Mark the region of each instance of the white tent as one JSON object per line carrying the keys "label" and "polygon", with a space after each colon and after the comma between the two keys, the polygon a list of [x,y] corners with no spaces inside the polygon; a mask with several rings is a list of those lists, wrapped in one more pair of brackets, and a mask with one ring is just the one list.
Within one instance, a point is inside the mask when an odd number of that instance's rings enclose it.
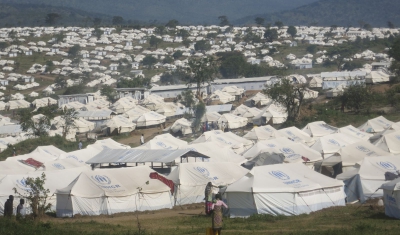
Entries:
{"label": "white tent", "polygon": [[285,109],[283,108],[274,104],[272,104],[267,107],[262,109],[260,113],[253,117],[253,123],[256,125],[260,125],[269,123],[274,124],[280,124],[286,121],[288,115]]}
{"label": "white tent", "polygon": [[73,160],[80,164],[84,164],[85,162],[93,157],[103,150],[99,148],[89,147],[88,148],[74,151],[70,152],[60,155],[60,157],[58,159],[64,160],[62,159],[68,159]]}
{"label": "white tent", "polygon": [[320,153],[302,144],[298,143],[294,143],[286,138],[277,138],[269,140],[261,141],[256,144],[250,149],[246,151],[243,155],[251,164],[256,166],[263,165],[286,163],[292,163],[297,162],[306,163],[312,166],[315,162],[323,160]]}
{"label": "white tent", "polygon": [[371,133],[375,133],[382,132],[393,124],[393,122],[388,120],[382,116],[380,116],[373,119],[368,120],[368,121],[359,127],[357,128],[360,130],[364,132]]}
{"label": "white tent", "polygon": [[306,132],[308,134],[312,137],[316,138],[339,132],[338,131],[338,128],[331,126],[327,124],[323,121],[317,121],[315,122],[309,123],[307,126],[302,129],[302,131]]}
{"label": "white tent", "polygon": [[315,143],[315,139],[313,139],[310,135],[294,126],[293,127],[289,127],[282,129],[278,130],[278,132],[281,136],[286,137],[291,140],[298,143],[302,143],[308,146],[310,146],[314,144]]}
{"label": "white tent", "polygon": [[277,130],[271,126],[269,125],[265,126],[255,127],[245,135],[244,134],[243,138],[257,142],[258,141],[264,140],[273,139],[280,137],[282,137],[281,136]]}
{"label": "white tent", "polygon": [[132,120],[136,123],[137,127],[145,127],[157,125],[164,123],[165,123],[166,119],[166,117],[153,111],[151,111],[143,114],[135,120]]}
{"label": "white tent", "polygon": [[127,111],[123,114],[124,117],[129,118],[135,120],[141,116],[146,113],[150,112],[152,111],[148,109],[141,106],[136,106],[131,109]]}
{"label": "white tent", "polygon": [[322,175],[312,170],[300,163],[293,163],[291,164],[281,164],[255,167],[247,174],[242,178],[229,186],[226,191],[226,196],[230,210],[230,217],[247,217],[256,214],[287,215],[298,215],[317,211],[329,207],[345,205],[345,195],[343,189],[343,182]]}
{"label": "white tent", "polygon": [[385,213],[387,216],[395,218],[400,219],[400,178],[391,181],[384,184],[379,188],[383,190],[383,196],[385,209]]}
{"label": "white tent", "polygon": [[336,134],[332,134],[324,136],[318,139],[315,143],[311,148],[319,152],[323,155],[324,159],[332,155],[337,152],[342,148],[346,146],[359,141],[359,139],[358,138],[341,133],[334,133]]}
{"label": "white tent", "polygon": [[216,122],[220,119],[222,115],[217,112],[206,112],[202,118],[202,122],[206,122],[204,121],[211,122]]}
{"label": "white tent", "polygon": [[153,210],[168,208],[172,208],[170,188],[165,184],[159,180],[150,178],[150,173],[155,172],[146,166],[138,167],[88,171],[83,172],[70,184],[66,188],[61,188],[56,191],[57,197],[57,206],[56,211],[57,217],[70,217],[76,214],[86,215],[115,214],[113,213]]}
{"label": "white tent", "polygon": [[125,117],[121,115],[116,115],[118,116],[115,116],[111,119],[102,124],[102,129],[104,129],[108,128],[110,134],[116,130],[118,134],[131,132],[136,129],[136,124],[132,122],[132,120]]}
{"label": "white tent", "polygon": [[[225,146],[225,147],[213,142],[205,142],[203,143],[197,143],[182,147],[180,148],[187,148],[205,155],[209,157],[208,159],[204,159],[205,163],[206,161],[213,162],[233,162],[239,164],[240,164],[246,161],[244,157],[235,153],[232,149],[232,148]],[[191,160],[191,158],[188,159]]]}
{"label": "white tent", "polygon": [[217,90],[212,94],[210,95],[210,99],[215,101],[219,101],[224,104],[226,103],[235,101],[235,96],[230,95],[229,93],[218,90]]}
{"label": "white tent", "polygon": [[59,157],[61,155],[66,153],[66,152],[52,145],[49,145],[45,146],[39,146],[34,150],[30,153],[45,153],[51,155],[55,157]]}
{"label": "white tent", "polygon": [[397,172],[400,168],[400,158],[393,156],[388,156],[386,157],[367,157],[356,167],[341,174],[336,177],[336,179],[343,180],[346,186],[345,190],[347,197],[347,202],[353,202],[359,200],[362,202],[369,198],[378,197],[384,196],[382,190],[379,190],[380,186],[385,182],[385,173],[389,172],[393,173],[397,175]]}
{"label": "white tent", "polygon": [[379,139],[383,136],[387,134],[392,133],[398,131],[400,131],[400,122],[396,122],[391,125],[383,131],[374,134],[370,133],[363,132],[361,133],[365,133],[371,136],[369,139],[369,141],[373,143],[374,142]]}
{"label": "white tent", "polygon": [[235,129],[246,126],[248,122],[248,119],[246,118],[241,117],[228,113],[224,114],[217,120],[220,126],[222,122],[226,123],[228,128],[231,129]]}
{"label": "white tent", "polygon": [[389,152],[395,154],[400,154],[400,131],[394,131],[384,135],[373,143],[374,145],[387,152]]}
{"label": "white tent", "polygon": [[220,91],[225,92],[233,96],[240,95],[242,95],[244,93],[244,89],[242,88],[240,88],[236,86],[226,86]]}
{"label": "white tent", "polygon": [[82,162],[77,161],[74,159],[69,158],[65,159],[60,159],[52,161],[45,162],[41,168],[40,169],[40,170],[45,171],[56,171],[75,168],[87,168],[87,170],[90,170],[90,167],[84,163]]}
{"label": "white tent", "polygon": [[247,102],[251,102],[251,105],[255,106],[259,105],[260,106],[264,106],[269,104],[273,101],[265,95],[259,92],[258,93],[246,101]]}
{"label": "white tent", "polygon": [[211,142],[217,143],[219,145],[224,147],[228,147],[232,148],[235,153],[240,154],[251,147],[253,144],[253,142],[242,137],[240,137],[236,135],[231,132],[223,132],[219,130],[213,130],[215,131],[211,131],[205,132],[199,137],[190,144],[192,144],[196,143]]}
{"label": "white tent", "polygon": [[138,101],[132,97],[128,96],[129,97],[125,97],[121,98],[113,104],[111,105],[110,109],[116,112],[117,113],[124,113],[133,108],[137,105]]}
{"label": "white tent", "polygon": [[353,136],[359,138],[363,140],[368,140],[372,135],[372,134],[360,131],[360,130],[351,125],[349,125],[338,129],[338,133],[343,133],[347,135]]}
{"label": "white tent", "polygon": [[192,123],[186,119],[185,118],[181,118],[174,122],[170,129],[173,133],[176,133],[180,131],[183,135],[191,134],[192,132]]}
{"label": "white tent", "polygon": [[170,134],[168,133],[166,134],[158,135],[143,145],[142,145],[136,148],[141,149],[161,149],[172,150],[182,148],[187,148],[187,142],[176,138]]}
{"label": "white tent", "polygon": [[169,174],[167,178],[173,181],[177,187],[175,191],[175,204],[180,205],[203,202],[204,198],[204,192],[206,184],[210,182],[215,186],[225,186],[231,184],[245,175],[249,171],[244,168],[234,163],[226,162],[214,162],[210,163],[200,162],[194,163],[182,163]]}
{"label": "white tent", "polygon": [[115,141],[110,138],[107,139],[97,140],[95,143],[87,146],[87,149],[96,149],[102,151],[100,150],[107,149],[127,149],[131,148],[130,146],[121,144],[121,143]]}

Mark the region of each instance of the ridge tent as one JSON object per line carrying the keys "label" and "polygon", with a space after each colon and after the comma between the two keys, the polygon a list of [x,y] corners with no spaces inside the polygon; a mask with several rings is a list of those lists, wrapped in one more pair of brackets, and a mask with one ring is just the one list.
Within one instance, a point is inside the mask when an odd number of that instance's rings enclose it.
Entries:
{"label": "ridge tent", "polygon": [[332,155],[337,152],[342,148],[346,146],[356,142],[360,140],[358,138],[341,133],[336,133],[334,134],[330,134],[319,138],[311,148],[319,152],[323,155],[324,159]]}
{"label": "ridge tent", "polygon": [[278,130],[278,132],[282,137],[286,137],[290,140],[297,143],[301,143],[307,145],[305,146],[310,146],[314,144],[315,143],[315,139],[314,139],[307,133],[293,126],[294,127],[289,127],[282,129]]}
{"label": "ridge tent", "polygon": [[387,128],[385,130],[378,133],[373,134],[369,134],[372,136],[369,139],[369,141],[373,143],[374,142],[383,136],[387,134],[392,133],[398,131],[400,131],[400,122],[395,122],[397,123],[394,123]]}
{"label": "ridge tent", "polygon": [[168,179],[172,180],[175,184],[176,189],[174,191],[175,205],[180,205],[203,202],[204,198],[204,192],[206,184],[211,181],[214,186],[225,186],[231,184],[245,175],[248,171],[248,170],[234,163],[228,162],[214,162],[210,163],[200,162],[194,163],[182,163],[171,172],[167,177]]}
{"label": "ridge tent", "polygon": [[191,143],[191,144],[208,142],[212,142],[216,143],[221,146],[226,147],[230,147],[235,153],[240,154],[251,147],[253,144],[253,142],[242,137],[240,137],[236,135],[231,132],[223,132],[219,130],[214,130],[212,131],[204,132],[202,135],[192,142]]}
{"label": "ridge tent", "polygon": [[57,199],[57,204],[56,211],[57,217],[71,217],[77,214],[86,215],[115,214],[113,213],[153,210],[168,208],[172,208],[170,188],[159,180],[150,178],[150,173],[155,172],[146,166],[139,167],[112,169],[104,169],[91,171],[84,171],[72,182],[66,188],[60,188],[56,191]]}
{"label": "ridge tent", "polygon": [[238,115],[245,118],[247,118],[249,123],[253,123],[253,118],[258,115],[263,111],[255,107],[251,107],[253,108],[250,108],[241,115]]}
{"label": "ridge tent", "polygon": [[225,194],[230,210],[230,217],[248,217],[254,214],[287,215],[298,215],[317,211],[326,208],[336,206],[345,206],[345,196],[343,188],[343,182],[322,175],[312,170],[300,163],[292,163],[290,164],[280,164],[254,167],[250,172],[237,181],[227,187]]}
{"label": "ridge tent", "polygon": [[232,111],[230,112],[234,115],[241,116],[249,109],[249,107],[243,104],[241,104]]}
{"label": "ridge tent", "polygon": [[58,157],[63,154],[66,154],[66,152],[52,145],[49,145],[45,146],[39,146],[34,150],[30,153],[44,153],[49,154],[55,157]]}
{"label": "ridge tent", "polygon": [[148,109],[141,106],[136,106],[131,109],[130,109],[123,114],[124,117],[129,118],[135,120],[141,116],[145,113],[151,112],[152,111]]}
{"label": "ridge tent", "polygon": [[153,111],[151,111],[143,114],[135,120],[132,122],[135,122],[138,128],[139,127],[147,127],[157,125],[159,125],[166,122],[166,117]]}
{"label": "ridge tent", "polygon": [[110,109],[114,111],[119,114],[120,114],[124,113],[133,108],[137,105],[138,101],[132,97],[128,96],[129,97],[125,97],[121,98],[113,104],[111,105]]}
{"label": "ridge tent", "polygon": [[349,126],[342,127],[338,129],[338,133],[342,133],[347,135],[356,137],[363,140],[369,140],[372,135],[372,134],[360,131],[360,130],[351,125],[347,125]]}
{"label": "ridge tent", "polygon": [[269,104],[272,103],[272,100],[265,95],[260,92],[254,95],[254,96],[247,100],[246,101],[246,102],[250,102],[252,106],[264,106]]}
{"label": "ridge tent", "polygon": [[27,174],[28,172],[32,172],[36,170],[36,169],[28,165],[22,163],[18,161],[0,161],[0,170],[1,174]]}
{"label": "ridge tent", "polygon": [[230,95],[229,93],[218,90],[217,90],[212,94],[210,95],[210,99],[214,101],[219,101],[224,104],[226,103],[235,101],[235,96]]}
{"label": "ridge tent", "polygon": [[176,133],[180,131],[182,134],[183,135],[192,134],[192,123],[186,119],[185,118],[181,118],[181,119],[176,120],[170,128],[170,130],[174,133]]}
{"label": "ridge tent", "polygon": [[243,138],[257,142],[258,141],[266,140],[270,139],[274,139],[280,137],[282,137],[281,136],[277,130],[271,126],[270,125],[266,125],[266,126],[255,127],[245,135],[244,134]]}
{"label": "ridge tent", "polygon": [[218,119],[219,126],[223,122],[227,124],[227,128],[231,129],[235,129],[243,127],[247,125],[248,121],[248,119],[243,117],[236,116],[232,114],[228,113],[224,114]]}
{"label": "ridge tent", "polygon": [[202,118],[202,122],[206,122],[204,121],[211,122],[216,122],[220,119],[222,115],[217,112],[206,112]]}
{"label": "ridge tent", "polygon": [[277,139],[261,141],[256,144],[250,149],[246,151],[243,155],[250,163],[245,165],[251,165],[255,166],[275,164],[300,162],[312,166],[315,162],[323,160],[323,159],[320,153],[304,145],[299,143],[295,143],[285,138],[277,138]]}
{"label": "ridge tent", "polygon": [[274,104],[272,104],[267,107],[263,109],[262,109],[260,113],[253,117],[253,123],[256,125],[261,125],[269,123],[276,124],[280,124],[286,121],[288,116],[287,111],[286,111],[282,108]]}
{"label": "ridge tent", "polygon": [[383,190],[383,195],[385,210],[385,215],[395,218],[400,219],[400,177],[389,182],[382,184],[380,188],[381,189]]}
{"label": "ridge tent", "polygon": [[379,190],[380,186],[385,182],[385,173],[389,172],[393,173],[397,175],[397,172],[400,168],[400,158],[395,156],[387,156],[385,157],[367,157],[358,165],[352,169],[338,175],[335,179],[342,180],[345,184],[345,190],[347,197],[347,202],[353,202],[358,200],[362,203],[364,203],[366,199],[371,198],[382,197],[383,195],[382,190]]}
{"label": "ridge tent", "polygon": [[97,149],[100,151],[104,149],[127,149],[131,148],[130,146],[119,143],[110,138],[106,139],[98,140],[95,140],[97,141],[93,144],[87,146],[87,149]]}
{"label": "ridge tent", "polygon": [[400,131],[393,131],[395,132],[390,132],[386,134],[385,134],[380,138],[376,140],[373,144],[383,150],[394,154],[400,154]]}
{"label": "ridge tent", "polygon": [[100,152],[102,151],[102,149],[90,147],[88,145],[88,148],[74,151],[70,152],[60,155],[59,160],[71,160],[75,161],[80,164],[85,164],[87,160],[88,160],[96,155]]}
{"label": "ridge tent", "polygon": [[359,127],[358,128],[360,131],[370,133],[378,133],[383,131],[389,127],[393,124],[393,122],[388,120],[382,116],[380,116],[369,120]]}
{"label": "ridge tent", "polygon": [[118,116],[115,116],[101,125],[103,130],[106,129],[108,133],[108,134],[112,134],[115,130],[118,134],[124,133],[128,133],[131,132],[136,129],[136,124],[132,122],[132,120],[125,117],[121,115],[116,115]]}
{"label": "ridge tent", "polygon": [[90,167],[84,163],[77,161],[74,159],[69,158],[67,159],[60,159],[52,161],[45,162],[41,168],[39,170],[47,172],[48,171],[56,171],[74,168],[78,168],[80,167],[84,169],[85,168],[90,171]]}
{"label": "ridge tent", "polygon": [[331,126],[327,124],[323,121],[317,121],[308,124],[301,130],[303,131],[310,135],[312,137],[317,137],[315,138],[321,137],[335,133],[336,133],[338,132],[338,128]]}
{"label": "ridge tent", "polygon": [[226,86],[220,91],[225,92],[233,96],[240,95],[242,95],[244,93],[244,89],[242,88],[240,88],[236,86]]}
{"label": "ridge tent", "polygon": [[182,148],[187,148],[188,143],[175,137],[168,133],[166,134],[158,135],[143,145],[140,146],[135,149],[161,149],[172,150]]}
{"label": "ridge tent", "polygon": [[212,142],[204,142],[202,143],[197,143],[182,147],[183,148],[187,148],[205,155],[209,157],[209,159],[205,159],[205,163],[206,161],[213,162],[233,162],[239,164],[241,164],[246,161],[243,156],[240,155],[235,153],[232,149],[232,148],[225,146],[221,146],[216,143]]}

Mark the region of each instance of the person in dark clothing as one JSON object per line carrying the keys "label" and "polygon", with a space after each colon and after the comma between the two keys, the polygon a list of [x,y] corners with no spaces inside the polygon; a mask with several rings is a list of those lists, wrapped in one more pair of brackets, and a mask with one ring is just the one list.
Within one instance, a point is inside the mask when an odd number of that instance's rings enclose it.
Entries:
{"label": "person in dark clothing", "polygon": [[25,209],[24,205],[25,201],[24,199],[20,199],[20,203],[17,207],[16,213],[17,219],[21,219],[25,214]]}
{"label": "person in dark clothing", "polygon": [[12,195],[11,194],[5,203],[4,206],[4,216],[7,217],[11,217],[13,214],[13,204],[14,196]]}

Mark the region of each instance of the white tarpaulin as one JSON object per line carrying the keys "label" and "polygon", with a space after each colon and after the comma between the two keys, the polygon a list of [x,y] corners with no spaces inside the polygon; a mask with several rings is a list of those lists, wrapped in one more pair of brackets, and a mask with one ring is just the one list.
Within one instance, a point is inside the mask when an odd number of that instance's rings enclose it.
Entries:
{"label": "white tarpaulin", "polygon": [[338,128],[331,126],[327,124],[323,121],[317,121],[315,122],[309,123],[307,126],[302,129],[302,131],[306,132],[308,134],[312,137],[316,138],[339,132],[338,131]]}
{"label": "white tarpaulin", "polygon": [[167,178],[173,181],[177,187],[175,191],[175,205],[182,205],[202,202],[205,196],[204,192],[206,184],[210,182],[215,186],[225,186],[231,184],[245,175],[248,171],[248,170],[234,163],[226,162],[213,162],[211,163],[198,162],[194,163],[185,163],[181,164],[170,173]]}
{"label": "white tarpaulin", "polygon": [[[188,148],[192,150],[203,154],[209,157],[210,158],[203,161],[208,162],[206,161],[213,162],[233,162],[239,164],[240,164],[246,161],[243,156],[236,154],[230,147],[226,146],[222,146],[216,143],[212,142],[205,142],[201,143],[194,143],[184,147],[182,148]],[[189,159],[190,162],[193,159]]]}
{"label": "white tarpaulin", "polygon": [[104,149],[127,149],[131,148],[130,146],[119,143],[110,138],[107,139],[97,140],[95,143],[87,146],[87,149],[96,149],[100,151]]}
{"label": "white tarpaulin", "polygon": [[135,120],[141,116],[146,113],[150,112],[152,111],[148,109],[141,106],[135,106],[135,107],[129,110],[123,114],[124,117],[129,118]]}
{"label": "white tarpaulin", "polygon": [[136,129],[136,124],[132,122],[132,120],[125,117],[121,115],[116,115],[118,116],[115,116],[111,119],[105,122],[102,126],[103,129],[108,128],[109,128],[109,134],[110,134],[116,130],[118,134],[123,133],[127,133],[131,132]]}
{"label": "white tarpaulin", "polygon": [[286,137],[294,142],[301,143],[306,144],[304,145],[310,146],[314,144],[315,143],[315,139],[313,139],[310,135],[294,126],[293,127],[289,127],[282,129],[278,130],[278,132],[281,136]]}
{"label": "white tarpaulin", "polygon": [[391,181],[383,184],[380,188],[383,189],[383,197],[385,209],[385,213],[387,216],[395,218],[400,219],[400,178]]}
{"label": "white tarpaulin", "polygon": [[60,188],[56,191],[57,197],[57,206],[56,211],[57,217],[70,217],[76,214],[86,215],[115,214],[113,213],[153,210],[168,208],[172,208],[170,188],[159,180],[150,178],[150,173],[155,172],[146,166],[114,169],[103,169],[91,171],[84,171],[70,184],[64,188]]}
{"label": "white tarpaulin", "polygon": [[400,154],[400,131],[394,131],[384,135],[373,143],[374,145],[387,152],[389,152],[395,154]]}
{"label": "white tarpaulin", "polygon": [[206,112],[202,118],[202,122],[206,122],[204,121],[211,122],[216,122],[220,119],[222,115],[217,112]]}
{"label": "white tarpaulin", "polygon": [[227,125],[226,127],[230,129],[235,129],[246,126],[248,122],[248,119],[243,117],[236,116],[232,114],[228,113],[224,114],[218,119],[219,126],[223,122]]}
{"label": "white tarpaulin", "polygon": [[359,138],[358,138],[341,133],[334,133],[336,134],[332,134],[326,135],[318,139],[315,143],[311,148],[321,153],[322,154],[324,158],[326,158],[337,152],[342,148],[346,146],[359,141]]}
{"label": "white tarpaulin", "polygon": [[172,150],[180,148],[187,148],[187,142],[176,138],[170,134],[166,134],[158,135],[143,145],[140,146],[135,149],[159,149]]}
{"label": "white tarpaulin", "polygon": [[174,122],[174,123],[170,128],[170,130],[174,133],[176,133],[180,131],[183,135],[191,134],[192,132],[192,123],[186,119],[185,118],[181,118]]}
{"label": "white tarpaulin", "polygon": [[343,133],[347,135],[353,136],[363,140],[368,140],[372,135],[372,134],[360,131],[360,130],[351,125],[349,125],[338,129],[338,133]]}
{"label": "white tarpaulin", "polygon": [[166,119],[166,117],[153,111],[151,111],[143,114],[135,120],[133,120],[137,125],[137,127],[145,127],[157,125],[164,123],[165,123]]}
{"label": "white tarpaulin", "polygon": [[129,97],[125,97],[121,98],[113,104],[110,108],[112,110],[116,112],[117,113],[124,113],[133,108],[137,105],[138,101],[132,97],[128,96]]}
{"label": "white tarpaulin", "polygon": [[255,141],[255,142],[263,140],[274,139],[280,137],[282,137],[281,136],[277,130],[271,126],[269,125],[265,126],[255,127],[245,135],[242,137],[244,138]]}
{"label": "white tarpaulin", "polygon": [[343,189],[343,182],[322,175],[312,170],[300,163],[294,163],[290,164],[281,164],[255,167],[247,174],[242,178],[229,186],[226,191],[226,196],[230,210],[230,217],[247,217],[256,214],[287,215],[298,215],[317,211],[326,208],[336,206],[345,206],[345,195]]}
{"label": "white tarpaulin", "polygon": [[357,128],[360,130],[364,132],[371,133],[375,133],[382,132],[393,124],[393,122],[388,120],[382,116],[380,116],[373,119],[368,120],[368,121],[359,127]]}

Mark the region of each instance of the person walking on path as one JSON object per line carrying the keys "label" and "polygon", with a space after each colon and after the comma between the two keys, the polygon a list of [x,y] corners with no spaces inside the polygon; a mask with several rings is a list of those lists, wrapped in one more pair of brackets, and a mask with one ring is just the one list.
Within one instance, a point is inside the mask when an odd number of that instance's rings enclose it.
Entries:
{"label": "person walking on path", "polygon": [[79,150],[83,149],[82,148],[82,142],[80,141],[78,145]]}
{"label": "person walking on path", "polygon": [[208,182],[205,189],[205,211],[206,215],[210,215],[212,210],[211,208],[212,206],[212,195],[213,197],[212,188],[213,186],[211,182]]}
{"label": "person walking on path", "polygon": [[228,207],[221,199],[220,193],[215,196],[216,201],[212,205],[213,214],[212,219],[212,227],[214,231],[214,235],[215,234],[221,235],[221,231],[223,224],[223,214],[222,207],[228,208]]}
{"label": "person walking on path", "polygon": [[13,214],[13,204],[14,196],[12,195],[11,194],[5,203],[4,206],[4,216],[7,217],[11,217]]}
{"label": "person walking on path", "polygon": [[142,134],[140,138],[140,143],[142,146],[145,142],[144,139],[144,135]]}

